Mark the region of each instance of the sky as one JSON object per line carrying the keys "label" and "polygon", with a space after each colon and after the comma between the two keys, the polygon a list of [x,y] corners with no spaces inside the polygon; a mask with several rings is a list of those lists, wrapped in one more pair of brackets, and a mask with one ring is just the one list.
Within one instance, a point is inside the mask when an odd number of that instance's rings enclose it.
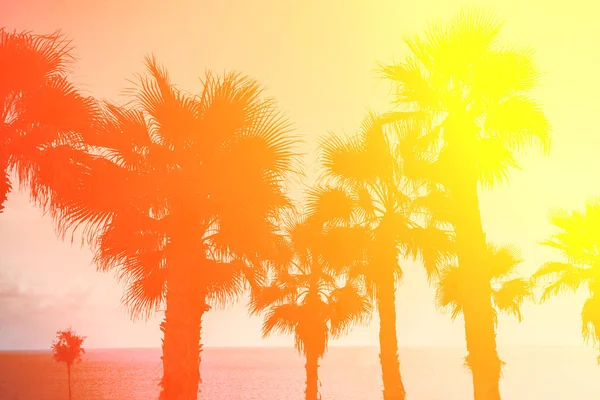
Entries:
{"label": "sky", "polygon": [[[451,17],[463,4],[487,4],[505,23],[501,36],[509,43],[532,45],[544,75],[542,86],[535,92],[553,126],[553,145],[549,158],[533,153],[522,157],[522,171],[512,172],[510,185],[482,193],[481,202],[482,220],[489,240],[499,244],[512,243],[521,248],[525,259],[519,272],[527,277],[545,262],[560,256],[537,244],[552,231],[546,216],[551,207],[580,208],[589,197],[600,195],[600,184],[594,175],[600,168],[597,125],[600,55],[596,50],[600,26],[594,18],[598,10],[587,0],[560,1],[556,0],[507,0],[464,3],[445,0],[394,1],[390,0],[340,0],[291,2],[275,0],[196,1],[120,0],[87,1],[75,0],[0,0],[0,26],[46,34],[59,29],[72,39],[78,61],[72,77],[86,92],[100,98],[117,100],[136,73],[143,72],[144,55],[153,53],[169,72],[175,84],[190,91],[199,91],[204,71],[241,71],[260,81],[303,137],[307,153],[314,150],[318,138],[327,132],[353,133],[358,127],[368,108],[383,112],[390,108],[389,86],[377,76],[377,62],[389,63],[401,59],[407,50],[402,41],[404,35],[421,32],[431,19]],[[160,345],[159,314],[147,321],[132,322],[120,302],[122,288],[112,275],[95,272],[90,250],[56,239],[51,220],[29,204],[27,194],[16,190],[10,195],[4,213],[0,214],[0,349],[37,349],[49,347],[56,331],[70,326],[87,337],[87,347],[156,347]],[[404,276],[397,293],[398,337],[400,346],[465,346],[462,320],[437,311],[422,266],[403,261]],[[532,345],[583,346],[579,314],[585,293],[551,299],[543,305],[526,304],[522,324],[508,317],[499,318],[498,345]],[[248,317],[243,300],[233,307],[209,312],[204,318],[202,342],[207,346],[291,346],[291,337],[260,338],[261,319]],[[368,326],[355,329],[348,337],[335,341],[334,345],[377,346],[377,317]]]}

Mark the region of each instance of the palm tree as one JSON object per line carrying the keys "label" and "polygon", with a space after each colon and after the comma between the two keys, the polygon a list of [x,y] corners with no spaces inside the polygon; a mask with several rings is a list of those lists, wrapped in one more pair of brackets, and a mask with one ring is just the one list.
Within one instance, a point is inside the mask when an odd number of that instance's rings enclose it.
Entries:
{"label": "palm tree", "polygon": [[551,297],[566,292],[577,292],[581,287],[586,287],[588,297],[581,310],[582,324],[582,335],[585,340],[591,340],[597,347],[600,343],[600,255],[598,251],[600,247],[600,201],[588,201],[584,210],[569,212],[561,209],[553,211],[549,217],[556,230],[543,244],[558,250],[562,253],[565,261],[556,261],[545,263],[532,277],[532,282],[548,281],[544,288],[541,300],[545,301]]}
{"label": "palm tree", "polygon": [[[362,293],[357,281],[348,278],[346,274],[355,262],[361,262],[361,257],[352,260],[340,252],[338,239],[341,232],[347,238],[354,229],[350,227],[342,227],[327,223],[317,218],[303,218],[296,216],[285,221],[284,233],[289,251],[283,262],[271,268],[270,280],[253,291],[250,306],[251,314],[265,313],[262,332],[264,337],[276,332],[294,335],[296,349],[306,357],[306,400],[316,400],[320,398],[318,391],[318,363],[326,351],[329,339],[340,337],[349,331],[351,327],[368,321],[371,310],[370,302]],[[340,264],[344,258],[349,262]]]}
{"label": "palm tree", "polygon": [[261,85],[250,79],[234,73],[219,77],[209,73],[199,96],[185,93],[172,85],[166,72],[151,58],[147,58],[148,75],[140,77],[140,87],[133,91],[134,101],[130,107],[105,106],[103,119],[96,134],[86,136],[87,158],[80,162],[79,189],[55,198],[50,208],[61,234],[82,230],[84,240],[91,243],[95,251],[95,262],[100,270],[115,270],[127,286],[124,298],[134,317],[146,317],[165,303],[165,319],[161,326],[163,333],[163,373],[161,399],[191,400],[197,398],[201,347],[200,342],[202,317],[211,304],[223,304],[233,299],[245,289],[245,276],[252,277],[251,266],[273,253],[277,218],[280,209],[289,204],[284,189],[284,178],[292,168],[294,139],[289,135],[290,125],[278,112],[272,99],[263,99]]}
{"label": "palm tree", "polygon": [[0,213],[4,208],[4,203],[12,187],[11,176],[14,172],[19,182],[29,188],[34,201],[43,205],[52,194],[53,188],[58,185],[68,185],[71,181],[68,173],[72,158],[81,142],[81,133],[92,125],[95,114],[95,102],[90,98],[80,95],[66,77],[72,62],[71,50],[68,41],[59,33],[48,35],[36,35],[26,32],[12,33],[0,28],[0,63],[3,67],[0,77]]}
{"label": "palm tree", "polygon": [[[492,292],[492,303],[496,313],[501,312],[515,316],[520,322],[522,319],[521,308],[524,301],[528,299],[533,299],[532,285],[528,279],[513,277],[516,269],[523,261],[522,257],[517,249],[511,246],[498,247],[488,244],[488,252],[482,268],[487,268]],[[468,284],[468,277],[463,276],[465,270],[455,266],[445,266],[440,273],[436,293],[438,305],[443,308],[450,308],[454,319],[463,312],[464,305],[469,301],[471,288]]]}
{"label": "palm tree", "polygon": [[473,374],[475,400],[496,400],[500,398],[499,387],[501,364],[496,347],[492,292],[488,275],[482,260],[486,252],[486,241],[481,222],[478,189],[483,184],[488,186],[506,180],[509,169],[518,166],[517,153],[528,145],[538,145],[547,150],[549,146],[549,124],[540,108],[528,93],[538,82],[539,72],[533,60],[533,50],[500,45],[498,37],[502,25],[493,15],[477,9],[463,9],[450,23],[438,23],[430,25],[422,36],[410,37],[405,41],[411,52],[401,63],[383,68],[384,75],[394,83],[396,88],[395,100],[399,105],[399,110],[386,116],[387,121],[401,125],[406,121],[423,121],[431,126],[412,142],[413,151],[423,154],[420,170],[429,177],[438,190],[444,190],[447,198],[440,206],[451,215],[455,233],[459,265],[472,286],[469,297],[463,307],[468,355],[467,362]]}
{"label": "palm tree", "polygon": [[71,368],[74,363],[81,362],[82,355],[86,352],[81,346],[86,337],[79,336],[69,328],[68,330],[57,332],[57,336],[52,345],[53,357],[56,362],[62,362],[66,364],[68,377],[69,399],[70,400],[72,399],[71,383]]}
{"label": "palm tree", "polygon": [[360,275],[365,282],[369,294],[375,301],[379,315],[380,360],[382,369],[383,395],[385,400],[405,398],[405,389],[401,378],[396,327],[396,283],[403,275],[397,258],[421,258],[430,277],[435,276],[439,267],[451,250],[450,236],[436,225],[438,221],[425,219],[423,198],[429,194],[423,185],[409,180],[404,173],[404,158],[398,157],[402,143],[396,142],[384,130],[380,119],[374,115],[367,115],[358,135],[344,139],[332,134],[323,141],[321,159],[326,179],[332,186],[320,194],[319,206],[331,209],[353,209],[353,219],[370,232],[370,243],[363,244],[370,249],[371,259],[353,272]]}

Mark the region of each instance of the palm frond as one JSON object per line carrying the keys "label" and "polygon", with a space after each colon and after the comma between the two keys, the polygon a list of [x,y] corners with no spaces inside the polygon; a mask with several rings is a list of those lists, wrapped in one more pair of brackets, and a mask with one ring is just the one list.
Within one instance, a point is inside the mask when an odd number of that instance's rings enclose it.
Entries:
{"label": "palm frond", "polygon": [[364,221],[371,221],[375,219],[377,214],[381,212],[381,208],[379,207],[367,185],[356,185],[350,190],[355,200],[354,208],[356,213],[359,220]]}
{"label": "palm frond", "polygon": [[434,279],[442,268],[455,256],[455,246],[453,236],[448,232],[430,225],[430,226],[411,228],[409,234],[409,241],[404,243],[405,251],[406,255],[422,262],[425,269],[430,280]]}
{"label": "palm frond", "polygon": [[0,92],[4,93],[14,90],[23,90],[28,91],[44,84],[47,79],[68,73],[74,61],[71,43],[60,30],[48,35],[39,35],[28,32],[9,32],[4,28],[0,28],[0,61],[5,66],[0,81]]}
{"label": "palm frond", "polygon": [[345,190],[341,187],[323,186],[317,186],[309,189],[306,198],[306,211],[309,217],[323,222],[342,223],[350,222],[355,208],[355,199]]}
{"label": "palm frond", "polygon": [[424,216],[426,221],[432,224],[443,223],[451,223],[456,217],[456,211],[453,198],[445,191],[437,189],[433,190],[430,190],[426,195],[418,196],[413,200],[412,205],[414,212]]}
{"label": "palm frond", "polygon": [[590,279],[590,271],[586,268],[581,268],[577,266],[565,263],[555,262],[550,262],[543,265],[532,277],[532,281],[535,282],[544,277],[552,279],[545,287],[540,301],[545,301],[555,295],[566,292],[575,292]]}
{"label": "palm frond", "polygon": [[296,329],[303,317],[304,309],[300,305],[288,303],[286,304],[278,305],[269,309],[263,322],[262,333],[263,337],[267,337],[273,333],[296,334]]}
{"label": "palm frond", "polygon": [[277,281],[269,285],[260,287],[256,290],[252,291],[249,306],[249,311],[251,315],[256,315],[263,312],[271,306],[284,303],[288,300],[293,299],[296,293],[297,288],[290,285],[284,285],[282,281]]}
{"label": "palm frond", "polygon": [[[388,66],[380,66],[381,73],[384,78],[393,82],[396,86],[395,93],[396,97],[395,101],[399,103],[415,103],[422,109],[427,109],[434,108],[439,102],[438,95],[431,85],[428,74],[419,62],[415,56],[408,56],[404,62]],[[409,120],[420,119],[424,118],[424,113],[417,111],[397,111],[383,114],[382,118],[382,122],[386,124]]]}
{"label": "palm frond", "polygon": [[6,167],[0,167],[0,214],[4,208],[4,203],[6,202],[8,195],[12,188],[9,175],[5,168]]}
{"label": "palm frond", "polygon": [[449,309],[451,312],[451,318],[454,320],[462,311],[469,298],[469,292],[467,284],[467,280],[464,272],[459,266],[447,266],[440,272],[436,289],[436,302],[438,307],[442,309]]}
{"label": "palm frond", "polygon": [[372,237],[369,229],[359,225],[354,225],[350,226],[334,226],[327,228],[320,240],[314,247],[319,252],[321,260],[334,271],[341,273],[349,270],[357,265],[362,265],[370,259],[370,251],[372,244]]}
{"label": "palm frond", "polygon": [[582,323],[582,336],[587,340],[589,340],[596,344],[600,343],[600,297],[595,294],[586,300],[581,311]]}
{"label": "palm frond", "polygon": [[139,319],[137,318],[147,319],[151,316],[153,312],[158,312],[160,308],[164,303],[165,299],[167,279],[167,273],[165,268],[152,268],[128,285],[122,300],[124,304],[129,310],[132,319]]}
{"label": "palm frond", "polygon": [[588,202],[584,211],[577,211],[568,212],[564,210],[553,210],[550,214],[550,222],[560,229],[547,240],[541,243],[557,249],[561,251],[570,263],[581,265],[594,266],[597,262],[600,233],[600,203],[593,199]]}
{"label": "palm frond", "polygon": [[532,286],[528,279],[513,279],[508,281],[503,282],[500,288],[492,291],[492,298],[495,306],[501,311],[514,316],[520,321],[522,320],[521,308],[523,303],[526,299],[533,299],[533,295]]}
{"label": "palm frond", "polygon": [[201,129],[198,117],[198,103],[193,96],[184,93],[173,86],[165,68],[161,66],[153,56],[146,56],[147,76],[139,76],[139,89],[133,93],[140,106],[150,118],[149,125],[152,132],[160,138],[159,140],[169,147],[179,149],[189,144]]}
{"label": "palm frond", "polygon": [[585,269],[575,265],[569,263],[559,262],[547,262],[540,267],[531,277],[532,281],[536,283],[543,279],[554,279],[563,275],[581,275],[583,279],[585,276]]}
{"label": "palm frond", "polygon": [[363,169],[365,165],[364,156],[360,148],[361,143],[359,137],[355,136],[344,139],[335,134],[331,133],[321,140],[320,145],[320,154],[319,161],[324,170],[325,175],[330,176],[344,183],[348,183],[352,185],[364,181],[367,177]]}
{"label": "palm frond", "polygon": [[539,146],[546,154],[549,150],[550,146],[550,123],[537,103],[527,97],[520,95],[515,95],[497,103],[487,114],[484,125],[485,131],[505,142],[508,149],[513,149],[518,151],[529,146]]}
{"label": "palm frond", "polygon": [[510,276],[517,266],[524,261],[520,251],[517,247],[512,245],[498,246],[488,245],[489,252],[488,265],[490,272],[490,276],[492,280],[505,278]]}
{"label": "palm frond", "polygon": [[232,260],[227,262],[212,260],[203,260],[199,267],[202,269],[202,278],[207,284],[208,293],[207,297],[207,301],[212,304],[222,308],[238,299],[245,289],[245,282],[247,281],[248,275],[252,274],[251,268],[241,260]]}
{"label": "palm frond", "polygon": [[57,362],[62,362],[66,363],[68,367],[77,362],[80,362],[83,354],[85,354],[85,350],[82,346],[86,337],[77,335],[71,328],[64,331],[58,331],[57,336],[52,345],[53,359]]}
{"label": "palm frond", "polygon": [[349,332],[353,326],[364,324],[368,322],[372,313],[372,304],[367,297],[363,296],[357,285],[348,284],[340,288],[333,290],[330,295],[330,304],[331,309],[330,324],[331,336],[335,338],[344,335]]}
{"label": "palm frond", "polygon": [[431,22],[422,36],[407,37],[405,41],[411,51],[423,66],[429,70],[433,79],[440,78],[454,77],[458,78],[467,74],[469,66],[480,61],[486,52],[493,48],[502,24],[492,13],[481,7],[463,7],[452,20],[446,23],[438,21]]}
{"label": "palm frond", "polygon": [[508,182],[508,173],[511,168],[520,169],[517,160],[511,149],[503,145],[503,143],[500,139],[491,137],[478,140],[476,150],[477,166],[480,176],[480,182],[485,186],[489,187]]}
{"label": "palm frond", "polygon": [[[501,101],[506,97],[513,93],[526,92],[534,88],[537,84],[541,75],[539,69],[534,60],[534,53],[533,49],[529,47],[521,48],[514,46],[495,46],[494,50],[487,52],[474,72],[471,96],[483,96],[489,101]],[[492,80],[488,77],[496,77]]]}

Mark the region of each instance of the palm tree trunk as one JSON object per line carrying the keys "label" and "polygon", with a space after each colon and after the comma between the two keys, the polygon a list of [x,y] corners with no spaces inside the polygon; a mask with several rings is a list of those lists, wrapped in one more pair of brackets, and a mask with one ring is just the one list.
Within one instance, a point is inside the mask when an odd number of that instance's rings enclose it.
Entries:
{"label": "palm tree trunk", "polygon": [[497,352],[493,310],[489,299],[483,290],[478,290],[476,295],[474,290],[472,300],[473,304],[464,306],[465,331],[468,355],[466,359],[468,365],[471,370],[473,378],[474,400],[500,400],[499,383],[501,372],[501,361]]}
{"label": "palm tree trunk", "polygon": [[497,351],[495,325],[495,314],[491,300],[491,285],[485,266],[485,262],[482,258],[488,248],[480,216],[477,179],[473,179],[469,182],[463,179],[454,199],[460,206],[460,213],[454,225],[455,227],[459,264],[459,268],[464,268],[468,272],[470,293],[469,301],[464,304],[463,310],[465,325],[466,344],[468,353],[466,361],[472,373],[475,400],[500,400],[499,383],[501,372],[501,361]]}
{"label": "palm tree trunk", "polygon": [[200,344],[202,316],[209,308],[206,303],[204,289],[197,280],[185,273],[185,268],[181,271],[169,271],[167,286],[165,319],[161,326],[164,335],[162,347],[163,351],[163,377],[161,383],[162,389],[159,399],[164,400],[197,400],[200,378],[200,355],[202,347]]}
{"label": "palm tree trunk", "polygon": [[73,399],[72,398],[71,381],[71,368],[69,364],[67,364],[68,383],[69,395],[69,400]]}
{"label": "palm tree trunk", "polygon": [[307,351],[305,368],[306,372],[306,383],[305,400],[318,400],[318,356],[315,352],[311,351]]}
{"label": "palm tree trunk", "polygon": [[378,310],[380,322],[379,340],[380,344],[380,361],[382,370],[383,392],[383,400],[404,400],[406,395],[401,376],[396,328],[395,279],[393,275],[393,269],[390,269],[391,274],[378,285]]}

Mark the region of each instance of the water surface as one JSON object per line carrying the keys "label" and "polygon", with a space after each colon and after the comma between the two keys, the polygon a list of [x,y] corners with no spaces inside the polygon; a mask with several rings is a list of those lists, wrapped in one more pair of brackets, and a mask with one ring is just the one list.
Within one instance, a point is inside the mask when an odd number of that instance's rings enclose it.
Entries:
{"label": "water surface", "polygon": [[[208,348],[203,352],[202,369],[202,392],[198,399],[209,400],[302,400],[304,387],[304,360],[289,348]],[[544,348],[525,347],[500,349],[503,358],[507,363],[501,385],[503,399],[510,400],[588,400],[600,398],[600,372],[594,351],[577,348]],[[83,362],[73,367],[73,400],[140,400],[157,399],[159,390],[158,385],[162,370],[159,349],[109,349],[105,350],[88,350]],[[409,400],[463,400],[472,399],[470,375],[463,365],[464,348],[403,348],[400,353],[403,373]],[[0,352],[0,400],[66,400],[68,391],[65,365],[54,363],[49,352]],[[321,364],[320,379],[322,384],[321,391],[324,400],[376,400],[382,398],[377,348],[335,348],[330,349]]]}

